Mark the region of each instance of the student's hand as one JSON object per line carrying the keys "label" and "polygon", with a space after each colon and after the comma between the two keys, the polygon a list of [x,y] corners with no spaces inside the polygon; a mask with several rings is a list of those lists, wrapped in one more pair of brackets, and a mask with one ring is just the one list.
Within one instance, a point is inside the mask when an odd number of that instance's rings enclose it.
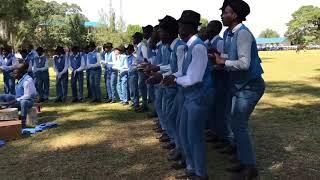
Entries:
{"label": "student's hand", "polygon": [[156,65],[150,64],[148,64],[144,70],[146,72],[156,72],[160,71],[160,67]]}
{"label": "student's hand", "polygon": [[162,74],[154,72],[149,74],[151,75],[146,81],[147,84],[151,84],[152,85],[162,83],[160,82],[164,79],[163,78]]}
{"label": "student's hand", "polygon": [[219,54],[215,53],[214,52],[215,58],[215,64],[220,65],[225,65],[225,61],[227,61],[223,58],[221,58],[221,56]]}
{"label": "student's hand", "polygon": [[166,86],[168,86],[176,84],[175,79],[177,78],[173,75],[168,75],[170,76],[166,76],[163,80],[163,84]]}

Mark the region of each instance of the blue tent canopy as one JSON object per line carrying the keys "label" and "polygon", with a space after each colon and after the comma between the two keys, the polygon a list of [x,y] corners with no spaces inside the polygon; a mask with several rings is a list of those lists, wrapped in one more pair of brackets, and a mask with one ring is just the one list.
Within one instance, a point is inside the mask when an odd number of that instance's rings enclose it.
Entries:
{"label": "blue tent canopy", "polygon": [[85,27],[97,27],[98,26],[98,22],[88,21],[86,22],[85,23]]}
{"label": "blue tent canopy", "polygon": [[278,38],[256,38],[257,45],[258,44],[274,44],[283,43],[287,41],[288,39],[285,37],[280,37]]}

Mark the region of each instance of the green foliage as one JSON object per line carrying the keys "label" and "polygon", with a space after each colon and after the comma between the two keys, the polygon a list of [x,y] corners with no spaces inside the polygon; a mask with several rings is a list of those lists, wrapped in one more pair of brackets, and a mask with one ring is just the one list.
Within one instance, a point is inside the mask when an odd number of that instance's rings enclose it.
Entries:
{"label": "green foliage", "polygon": [[274,30],[270,29],[265,29],[267,30],[262,31],[259,36],[261,38],[276,38],[281,36]]}
{"label": "green foliage", "polygon": [[316,43],[320,43],[320,8],[318,7],[313,6],[309,5],[311,6],[303,6],[298,10],[292,14],[292,20],[287,24],[288,28],[286,35],[294,44],[305,44]]}
{"label": "green foliage", "polygon": [[201,26],[202,28],[207,27],[207,26],[209,22],[207,19],[203,18],[200,19]]}
{"label": "green foliage", "polygon": [[30,0],[27,5],[27,7],[30,13],[30,17],[26,20],[22,21],[17,25],[16,38],[15,46],[18,47],[22,46],[26,44],[31,43],[37,46],[42,46],[49,49],[52,49],[58,45],[62,45],[67,46],[76,45],[81,46],[85,43],[87,31],[83,24],[87,18],[81,14],[81,9],[78,5],[74,4],[70,4],[64,3],[60,4],[54,1],[46,2],[42,0]]}

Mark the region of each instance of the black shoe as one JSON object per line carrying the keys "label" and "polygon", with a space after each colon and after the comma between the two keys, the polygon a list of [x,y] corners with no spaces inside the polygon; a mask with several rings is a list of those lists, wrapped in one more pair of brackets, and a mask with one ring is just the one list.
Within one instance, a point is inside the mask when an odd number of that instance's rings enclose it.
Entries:
{"label": "black shoe", "polygon": [[158,139],[165,137],[163,136],[168,136],[164,130],[162,133],[162,134],[155,138]]}
{"label": "black shoe", "polygon": [[170,140],[171,139],[167,136],[164,136],[160,138],[159,141],[160,142],[169,142]]}
{"label": "black shoe", "polygon": [[90,103],[96,103],[98,101],[95,99],[93,100],[91,100]]}
{"label": "black shoe", "polygon": [[116,102],[117,101],[113,100],[109,103],[113,104],[116,103]]}
{"label": "black shoe", "polygon": [[191,172],[188,172],[186,169],[186,171],[182,173],[175,176],[175,179],[189,179],[193,177],[194,175],[195,177],[195,173]]}
{"label": "black shoe", "polygon": [[55,102],[61,102],[63,101],[59,98],[60,99],[56,99]]}
{"label": "black shoe", "polygon": [[182,156],[181,153],[180,153],[176,151],[174,153],[169,155],[167,159],[169,160],[167,161],[176,161],[181,160]]}
{"label": "black shoe", "polygon": [[225,170],[232,173],[240,173],[245,167],[246,166],[239,164],[237,164],[231,167],[226,168]]}
{"label": "black shoe", "polygon": [[154,131],[157,133],[161,133],[165,131],[163,130],[160,128]]}
{"label": "black shoe", "polygon": [[139,113],[143,113],[148,112],[148,108],[142,108],[138,110]]}
{"label": "black shoe", "polygon": [[73,99],[72,101],[73,103],[78,102],[78,99]]}
{"label": "black shoe", "polygon": [[181,161],[180,161],[173,163],[171,166],[172,168],[176,170],[185,169],[186,168],[186,164],[183,160],[183,162]]}
{"label": "black shoe", "polygon": [[168,144],[163,144],[162,147],[164,149],[166,149],[170,150],[175,148],[175,144],[173,143],[166,143]]}
{"label": "black shoe", "polygon": [[258,176],[258,171],[256,167],[254,166],[244,166],[246,167],[242,170],[241,175],[243,175],[245,178],[245,180],[252,180],[257,178]]}
{"label": "black shoe", "polygon": [[106,103],[111,103],[113,101],[109,99],[108,100],[107,98]]}
{"label": "black shoe", "polygon": [[130,105],[128,104],[130,103],[126,102],[121,103],[124,105],[122,106],[125,106]]}

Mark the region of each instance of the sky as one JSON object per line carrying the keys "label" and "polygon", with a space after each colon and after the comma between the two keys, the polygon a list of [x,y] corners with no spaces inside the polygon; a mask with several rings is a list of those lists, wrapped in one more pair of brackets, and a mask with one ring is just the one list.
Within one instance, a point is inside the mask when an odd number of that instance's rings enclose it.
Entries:
{"label": "sky", "polygon": [[[158,24],[158,19],[162,18],[166,15],[170,15],[178,19],[181,15],[182,11],[188,9],[196,11],[201,14],[202,17],[211,20],[221,20],[220,16],[221,12],[219,9],[221,7],[223,0],[162,0],[158,1],[152,0],[122,0],[122,13],[126,24],[138,24],[144,26],[149,24],[154,25]],[[291,20],[291,14],[302,6],[305,5],[312,5],[320,7],[320,0],[245,0],[251,6],[251,12],[245,23],[257,37],[260,33],[260,32],[268,28],[275,30],[282,36],[283,36],[287,28],[286,24]],[[99,21],[99,10],[103,9],[108,12],[110,0],[55,0],[58,2],[64,2],[78,4],[81,8],[85,16],[91,21]],[[120,0],[112,0],[112,5],[115,10],[117,15],[120,15]]]}

